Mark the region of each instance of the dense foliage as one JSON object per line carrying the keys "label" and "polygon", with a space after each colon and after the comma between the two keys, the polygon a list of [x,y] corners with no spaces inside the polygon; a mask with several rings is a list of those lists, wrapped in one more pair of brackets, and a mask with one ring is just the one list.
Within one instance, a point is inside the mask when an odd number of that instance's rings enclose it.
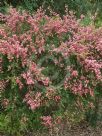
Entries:
{"label": "dense foliage", "polygon": [[60,14],[61,15],[63,15],[65,12],[65,6],[68,6],[69,10],[71,10],[75,12],[77,16],[80,16],[81,14],[85,14],[84,15],[89,13],[89,12],[93,14],[93,16],[96,12],[98,15],[98,17],[102,17],[101,13],[102,9],[102,1],[100,0],[2,0],[4,1],[0,1],[0,10],[1,10],[8,4],[13,6],[14,7],[19,7],[19,6],[23,8],[24,9],[29,10],[31,12],[35,11],[42,6],[45,10],[46,8],[48,13],[48,7],[49,7],[54,11]]}
{"label": "dense foliage", "polygon": [[[49,128],[53,128],[64,119],[70,116],[69,120],[71,120],[73,116],[78,120],[78,116],[80,117],[80,111],[84,111],[89,108],[93,108],[96,94],[99,94],[101,90],[102,76],[102,28],[96,29],[92,25],[84,27],[84,26],[80,24],[81,20],[77,20],[72,13],[64,15],[62,18],[57,14],[52,12],[50,17],[46,15],[41,9],[37,11],[34,15],[30,15],[26,12],[22,11],[19,12],[14,9],[10,9],[10,11],[7,16],[1,15],[1,21],[5,22],[0,28],[0,80],[1,88],[0,92],[1,98],[1,108],[2,112],[0,116],[0,131],[4,131],[8,134],[17,135],[22,132],[29,130],[39,129],[43,125]],[[71,109],[71,115],[68,113]],[[72,107],[74,108],[74,115],[73,112]],[[75,113],[78,110],[78,114]]]}

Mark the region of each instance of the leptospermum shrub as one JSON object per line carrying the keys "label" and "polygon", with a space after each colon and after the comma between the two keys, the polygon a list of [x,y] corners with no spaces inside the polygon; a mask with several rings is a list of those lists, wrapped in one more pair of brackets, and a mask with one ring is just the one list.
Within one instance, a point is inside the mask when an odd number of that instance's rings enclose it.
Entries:
{"label": "leptospermum shrub", "polygon": [[[46,15],[41,9],[37,11],[34,15],[30,15],[25,12],[19,12],[14,9],[10,9],[10,11],[6,17],[5,22],[0,28],[0,82],[1,88],[0,92],[1,96],[1,112],[0,118],[1,122],[0,127],[1,130],[14,135],[15,134],[30,130],[38,129],[44,126],[48,128],[52,128],[58,124],[66,117],[70,110],[72,105],[74,105],[74,113],[77,107],[78,111],[78,116],[81,109],[85,110],[88,107],[93,107],[94,103],[95,95],[100,92],[101,88],[102,76],[102,28],[96,29],[92,26],[85,26],[80,25],[80,21],[76,19],[72,13],[64,15],[61,19],[58,14],[53,13],[50,17]],[[75,114],[77,118],[77,114]]]}

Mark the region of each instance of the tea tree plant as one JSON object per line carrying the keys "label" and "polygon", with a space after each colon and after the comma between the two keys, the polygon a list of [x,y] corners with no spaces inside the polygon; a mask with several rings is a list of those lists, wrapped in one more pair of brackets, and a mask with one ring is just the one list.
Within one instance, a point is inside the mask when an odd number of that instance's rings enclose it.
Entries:
{"label": "tea tree plant", "polygon": [[51,128],[55,127],[57,123],[58,123],[69,115],[71,120],[70,114],[66,114],[68,110],[73,109],[72,107],[80,108],[80,111],[86,111],[89,107],[93,108],[96,94],[101,92],[102,72],[102,28],[97,29],[93,26],[85,26],[80,25],[80,21],[76,19],[72,13],[64,15],[62,18],[57,14],[55,13],[50,17],[46,15],[42,9],[39,9],[35,14],[31,16],[26,12],[20,12],[13,9],[11,9],[6,17],[5,23],[0,29],[0,81],[5,87],[0,90],[1,100],[2,114],[0,115],[1,125],[1,130],[13,135],[18,135],[24,132],[28,130],[26,129],[32,130],[42,128],[43,124],[46,127]]}

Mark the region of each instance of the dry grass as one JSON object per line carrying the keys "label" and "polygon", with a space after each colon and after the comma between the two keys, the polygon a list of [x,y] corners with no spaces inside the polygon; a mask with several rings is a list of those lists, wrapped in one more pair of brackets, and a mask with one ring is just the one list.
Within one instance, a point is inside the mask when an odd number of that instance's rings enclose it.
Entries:
{"label": "dry grass", "polygon": [[51,132],[50,130],[50,133],[46,132],[42,132],[30,133],[25,136],[102,136],[102,122],[98,122],[97,127],[95,128],[91,127],[87,122],[83,122],[78,125],[75,125],[71,127],[67,126],[67,125],[62,127],[61,125],[61,128],[59,130],[57,129]]}

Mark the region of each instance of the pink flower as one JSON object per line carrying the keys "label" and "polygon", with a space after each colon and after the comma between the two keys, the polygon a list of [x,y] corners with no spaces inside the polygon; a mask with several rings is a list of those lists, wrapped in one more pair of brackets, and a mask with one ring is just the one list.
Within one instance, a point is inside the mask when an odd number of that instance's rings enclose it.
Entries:
{"label": "pink flower", "polygon": [[17,76],[16,81],[16,82],[19,86],[20,91],[23,87],[23,84]]}
{"label": "pink flower", "polygon": [[42,124],[47,127],[51,128],[53,126],[52,121],[52,117],[50,116],[42,116],[41,118],[42,120]]}
{"label": "pink flower", "polygon": [[58,102],[62,99],[61,98],[58,94],[57,96],[54,97],[56,98],[54,98],[56,102]]}
{"label": "pink flower", "polygon": [[71,74],[73,77],[77,77],[78,76],[78,72],[75,70],[74,71],[73,70]]}
{"label": "pink flower", "polygon": [[34,94],[31,92],[30,92],[26,94],[24,101],[29,105],[31,110],[35,110],[41,106],[41,94],[42,93],[38,92],[35,94]]}

